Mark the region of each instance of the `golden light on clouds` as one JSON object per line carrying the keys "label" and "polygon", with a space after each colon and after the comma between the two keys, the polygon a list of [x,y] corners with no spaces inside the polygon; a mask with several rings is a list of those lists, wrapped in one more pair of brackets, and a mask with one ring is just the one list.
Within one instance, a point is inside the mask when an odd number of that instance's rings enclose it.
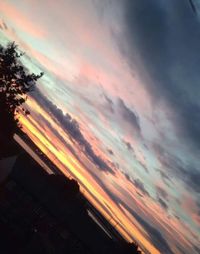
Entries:
{"label": "golden light on clouds", "polygon": [[[158,254],[159,252],[144,236],[137,228],[127,215],[129,213],[125,209],[121,209],[112,199],[99,184],[70,151],[65,144],[63,144],[60,140],[56,139],[56,137],[47,126],[43,126],[31,116],[24,116],[22,113],[20,116],[20,122],[22,125],[24,130],[27,134],[33,141],[49,159],[53,161],[58,168],[68,177],[75,177],[78,181],[81,187],[81,190],[84,194],[102,214],[114,224],[122,235],[129,241],[132,241],[131,235],[145,246],[149,250],[153,253]],[[56,128],[61,131],[64,136],[66,143],[68,142],[73,143],[65,132],[62,129],[51,117],[50,113],[44,111],[36,101],[32,99],[28,100],[28,105],[32,107],[39,114]],[[130,189],[130,183],[126,180],[124,176],[119,175],[119,173],[116,173],[116,176],[109,173],[103,173],[114,182],[119,180],[119,184],[127,184],[128,189]],[[112,219],[106,209],[109,209],[112,215]],[[56,146],[53,146],[55,142]]]}

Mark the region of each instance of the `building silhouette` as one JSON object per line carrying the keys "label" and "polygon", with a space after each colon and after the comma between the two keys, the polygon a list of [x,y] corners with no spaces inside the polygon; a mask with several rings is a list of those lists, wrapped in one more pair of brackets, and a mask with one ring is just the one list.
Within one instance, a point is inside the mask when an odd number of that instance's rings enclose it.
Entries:
{"label": "building silhouette", "polygon": [[116,232],[112,233],[115,237],[112,238],[101,229],[88,214],[89,201],[86,201],[80,192],[78,183],[74,180],[70,180],[63,175],[48,174],[40,165],[27,154],[23,153],[17,158],[12,170],[9,175],[0,186],[0,253],[4,254],[15,253],[23,254],[24,253],[49,253],[54,254],[75,253],[92,253],[96,254],[113,253],[119,254],[140,253],[137,249],[136,245],[130,245],[119,236],[119,241],[116,240]]}

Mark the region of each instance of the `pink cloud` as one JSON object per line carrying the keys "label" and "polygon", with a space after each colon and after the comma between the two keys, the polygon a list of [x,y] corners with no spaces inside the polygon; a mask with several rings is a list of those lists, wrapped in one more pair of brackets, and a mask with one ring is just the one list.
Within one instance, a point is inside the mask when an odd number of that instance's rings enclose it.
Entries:
{"label": "pink cloud", "polygon": [[19,10],[14,6],[5,1],[1,1],[0,4],[0,10],[6,18],[10,21],[10,20],[20,29],[30,35],[36,38],[44,38],[47,34],[47,32],[40,27],[42,26],[36,25],[36,22],[32,21]]}

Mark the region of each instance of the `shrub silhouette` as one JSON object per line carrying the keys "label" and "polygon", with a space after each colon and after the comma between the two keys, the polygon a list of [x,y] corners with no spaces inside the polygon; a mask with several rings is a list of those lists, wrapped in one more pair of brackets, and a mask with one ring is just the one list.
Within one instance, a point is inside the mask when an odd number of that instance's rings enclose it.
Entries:
{"label": "shrub silhouette", "polygon": [[23,56],[23,53],[20,53],[15,42],[8,43],[6,47],[0,46],[0,133],[8,138],[13,136],[14,133],[18,131],[21,127],[19,123],[18,114],[19,112],[23,112],[26,116],[30,112],[21,105],[26,101],[27,97],[27,93],[31,91],[39,78],[44,74],[42,73],[36,75],[33,73],[29,73],[25,66],[24,67],[19,58]]}

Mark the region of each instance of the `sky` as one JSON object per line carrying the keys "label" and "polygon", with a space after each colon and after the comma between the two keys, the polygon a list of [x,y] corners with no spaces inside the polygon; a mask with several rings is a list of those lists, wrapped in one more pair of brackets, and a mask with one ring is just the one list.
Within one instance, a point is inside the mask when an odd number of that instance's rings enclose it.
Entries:
{"label": "sky", "polygon": [[166,254],[179,253],[200,253],[200,115],[200,87],[199,83],[200,49],[200,26],[199,15],[200,5],[199,0],[134,0],[59,0],[55,1],[45,0],[2,0],[0,4],[0,41],[3,46],[9,41],[14,41],[19,45],[19,49],[25,52],[22,62],[33,73],[45,72],[35,89],[29,96],[26,105],[32,115],[19,117],[24,130],[40,148],[60,169],[66,175],[77,179],[84,193],[121,233],[127,240],[138,242],[146,253],[162,253]]}

